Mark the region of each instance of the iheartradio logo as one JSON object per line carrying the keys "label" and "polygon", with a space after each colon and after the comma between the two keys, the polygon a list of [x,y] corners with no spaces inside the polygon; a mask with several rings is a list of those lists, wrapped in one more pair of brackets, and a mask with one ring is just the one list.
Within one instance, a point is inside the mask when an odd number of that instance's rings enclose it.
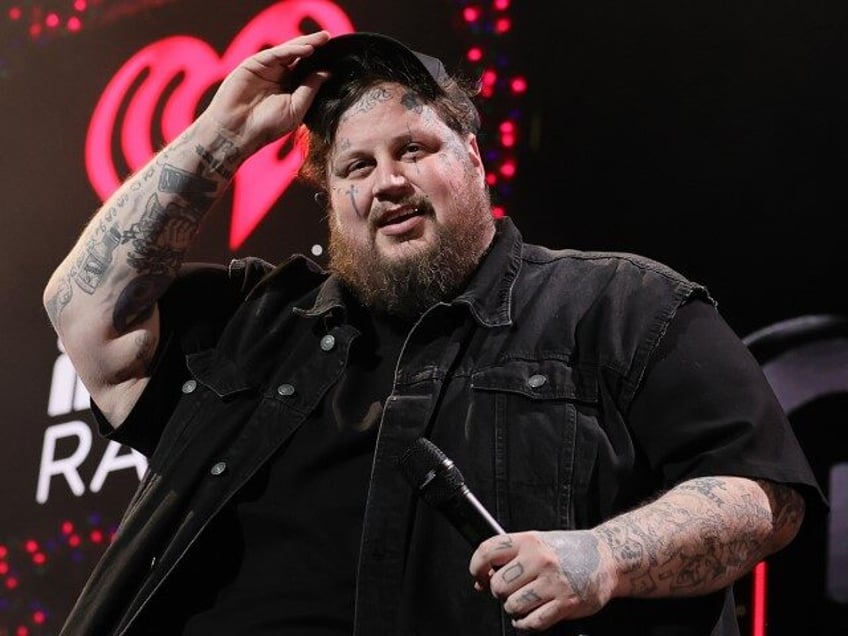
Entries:
{"label": "iheartradio logo", "polygon": [[[86,139],[85,162],[89,181],[103,202],[116,190],[126,177],[142,168],[158,150],[157,141],[171,142],[195,119],[200,104],[238,63],[259,50],[302,34],[301,25],[308,23],[329,31],[335,35],[352,31],[353,27],[347,15],[335,4],[326,0],[283,0],[260,12],[236,35],[223,53],[219,53],[203,40],[188,36],[173,36],[152,43],[134,54],[118,71],[105,88],[91,118]],[[262,149],[242,165],[233,182],[232,214],[229,235],[229,249],[234,250],[241,246],[293,181],[303,156],[290,134]]]}

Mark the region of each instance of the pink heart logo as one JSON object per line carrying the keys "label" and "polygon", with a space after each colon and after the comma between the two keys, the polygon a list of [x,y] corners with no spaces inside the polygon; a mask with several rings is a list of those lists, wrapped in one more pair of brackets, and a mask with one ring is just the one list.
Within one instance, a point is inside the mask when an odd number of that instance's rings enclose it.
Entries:
{"label": "pink heart logo", "polygon": [[[86,142],[85,160],[89,181],[103,202],[116,190],[127,176],[141,169],[158,150],[156,140],[168,142],[177,137],[195,118],[201,99],[241,61],[257,51],[301,34],[300,24],[313,23],[335,35],[354,30],[346,14],[335,4],[326,0],[283,0],[260,12],[238,33],[222,56],[201,39],[188,36],[173,36],[150,44],[131,57],[112,78],[101,96],[90,121]],[[289,135],[264,148],[244,163],[234,178],[229,247],[234,250],[241,246],[293,181],[302,160],[302,151]]]}

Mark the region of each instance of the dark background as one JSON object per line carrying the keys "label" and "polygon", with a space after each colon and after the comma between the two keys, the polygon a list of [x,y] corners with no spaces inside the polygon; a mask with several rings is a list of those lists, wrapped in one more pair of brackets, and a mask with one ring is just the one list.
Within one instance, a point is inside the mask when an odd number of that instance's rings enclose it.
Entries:
{"label": "dark background", "polygon": [[[377,2],[337,2],[358,30],[384,31],[471,73],[494,67],[502,78],[492,98],[484,100],[481,140],[494,172],[504,157],[517,160],[517,175],[497,182],[493,194],[529,240],[552,246],[636,252],[658,259],[710,288],[727,320],[741,336],[804,314],[846,313],[843,216],[846,194],[848,5],[838,0],[782,0],[742,3],[719,2],[583,0],[553,3],[515,0],[504,10],[452,0]],[[135,470],[114,471],[96,493],[89,486],[106,446],[97,438],[79,470],[87,491],[76,497],[61,478],[53,479],[48,501],[37,504],[35,494],[46,429],[72,421],[93,422],[85,408],[52,417],[45,413],[58,345],[41,306],[42,287],[99,203],[86,175],[83,154],[88,123],[101,92],[122,65],[147,44],[175,34],[193,35],[222,53],[237,32],[272,1],[146,0],[90,0],[80,32],[48,31],[34,39],[26,30],[35,9],[69,11],[70,2],[0,2],[0,168],[2,212],[0,287],[3,297],[0,364],[5,434],[0,454],[0,636],[25,626],[29,635],[53,634],[105,543],[96,539],[112,530],[137,480]],[[826,543],[824,526],[813,524],[799,542],[773,564],[768,634],[844,634],[848,625],[847,607],[826,598],[824,579]],[[298,185],[290,187],[248,240],[233,252],[227,247],[228,200],[210,218],[191,256],[215,261],[252,253],[275,261],[325,242],[323,224],[310,192]],[[831,400],[808,407],[793,419],[825,488],[831,467],[848,461],[848,443],[843,441],[844,400]],[[510,150],[498,145],[498,123],[509,116],[519,124],[518,146]],[[747,579],[738,585],[743,631],[750,631]],[[505,80],[519,75],[527,78],[527,93],[510,95]],[[467,6],[483,7],[482,21],[469,26],[460,19]],[[463,53],[473,45],[484,49],[484,65],[468,64]],[[500,35],[493,33],[495,18],[511,19],[511,28]],[[24,8],[22,22],[8,18],[12,5]],[[72,438],[62,447],[68,456],[76,448]],[[44,553],[45,563],[33,562],[34,553]]]}

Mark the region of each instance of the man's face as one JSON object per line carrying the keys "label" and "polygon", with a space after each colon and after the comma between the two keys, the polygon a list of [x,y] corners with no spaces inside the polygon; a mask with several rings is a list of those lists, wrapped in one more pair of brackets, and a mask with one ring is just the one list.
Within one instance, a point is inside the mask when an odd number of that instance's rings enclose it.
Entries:
{"label": "man's face", "polygon": [[474,268],[495,234],[481,157],[473,134],[462,137],[450,129],[434,112],[406,88],[386,82],[373,88],[341,117],[327,166],[330,197],[330,268],[338,273],[367,306],[394,314],[414,316],[428,306],[457,292]]}

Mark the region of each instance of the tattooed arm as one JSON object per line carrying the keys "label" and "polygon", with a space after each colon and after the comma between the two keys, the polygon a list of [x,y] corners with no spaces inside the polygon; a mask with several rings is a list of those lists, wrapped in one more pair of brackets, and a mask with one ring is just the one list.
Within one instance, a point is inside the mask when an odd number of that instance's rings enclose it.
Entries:
{"label": "tattooed arm", "polygon": [[609,520],[590,530],[511,533],[486,540],[474,553],[469,567],[478,590],[488,589],[501,602],[517,628],[532,631],[546,629],[560,621],[580,618],[596,613],[615,597],[653,598],[702,595],[727,586],[750,571],[757,562],[787,545],[797,533],[804,516],[804,499],[792,488],[770,482],[735,477],[704,477],[683,482],[653,502]]}
{"label": "tattooed arm", "polygon": [[316,73],[290,93],[283,93],[281,83],[291,64],[328,40],[329,33],[322,31],[293,39],[248,58],[226,78],[203,114],[181,135],[117,190],[91,220],[70,252],[54,272],[44,291],[44,304],[49,317],[85,386],[110,422],[116,426],[123,421],[146,385],[148,368],[159,342],[158,300],[172,282],[205,215],[226,190],[236,169],[259,148],[298,127],[324,77]]}

